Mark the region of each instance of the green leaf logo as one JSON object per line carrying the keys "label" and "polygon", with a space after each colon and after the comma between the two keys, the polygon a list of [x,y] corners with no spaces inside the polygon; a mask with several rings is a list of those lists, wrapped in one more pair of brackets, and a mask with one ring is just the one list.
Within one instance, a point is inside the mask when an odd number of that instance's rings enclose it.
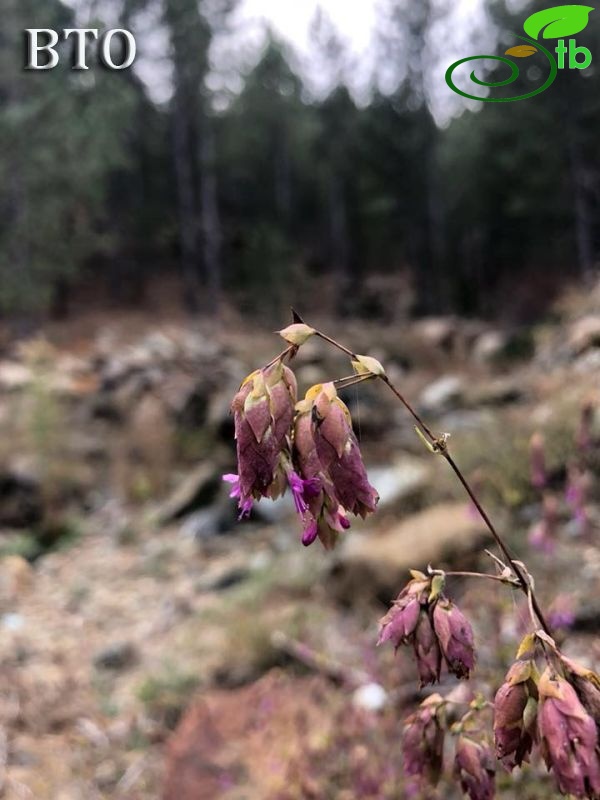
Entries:
{"label": "green leaf logo", "polygon": [[589,14],[594,8],[589,6],[577,5],[563,5],[537,12],[530,16],[524,23],[524,32],[533,39],[538,39],[543,30],[543,39],[556,39],[574,35],[585,29],[588,23]]}

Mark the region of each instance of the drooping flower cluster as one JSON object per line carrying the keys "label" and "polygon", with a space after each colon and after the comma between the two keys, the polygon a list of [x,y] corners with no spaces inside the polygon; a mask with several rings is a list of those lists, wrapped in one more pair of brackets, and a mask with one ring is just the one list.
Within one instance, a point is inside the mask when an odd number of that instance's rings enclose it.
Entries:
{"label": "drooping flower cluster", "polygon": [[596,435],[596,402],[588,401],[582,406],[578,428],[575,435],[573,456],[568,459],[563,492],[558,491],[564,475],[562,470],[548,470],[544,438],[542,434],[535,432],[529,442],[530,479],[531,485],[538,495],[541,503],[541,517],[531,527],[528,538],[529,544],[537,550],[551,556],[555,551],[558,540],[559,522],[566,512],[571,518],[569,529],[572,534],[583,537],[589,536],[594,531],[594,516],[590,508],[593,485],[593,474],[598,455],[600,441]]}
{"label": "drooping flower cluster", "polygon": [[304,515],[304,543],[309,544],[318,536],[327,548],[333,547],[339,534],[350,527],[347,514],[363,517],[375,511],[379,495],[369,483],[357,439],[353,431],[350,413],[339,397],[333,382],[312,387],[297,407],[298,413],[295,420],[293,442],[293,458],[296,469],[303,479],[313,481],[320,489],[307,498],[307,508]]}
{"label": "drooping flower cluster", "polygon": [[596,674],[563,656],[550,639],[545,642],[550,664],[540,677],[535,661],[536,649],[535,636],[531,635],[523,641],[516,661],[509,670],[504,683],[496,693],[494,730],[497,756],[509,771],[527,760],[535,743],[539,743],[541,753],[548,768],[553,772],[559,789],[562,793],[595,800],[600,796],[600,743],[598,730],[600,725],[600,680]]}
{"label": "drooping flower cluster", "polygon": [[403,734],[403,758],[405,775],[419,785],[424,779],[433,785],[437,784],[441,774],[443,762],[444,738],[444,731],[442,718],[444,710],[444,699],[438,694],[432,694],[419,707],[416,712],[406,719]]}
{"label": "drooping flower cluster", "polygon": [[231,496],[237,499],[241,517],[249,515],[254,501],[266,497],[274,499],[280,496],[289,488],[303,525],[302,541],[307,547],[319,537],[326,548],[333,548],[339,534],[350,527],[348,514],[364,517],[376,509],[378,494],[369,482],[348,409],[338,396],[334,383],[320,384],[309,389],[304,400],[297,404],[297,389],[294,374],[280,359],[271,366],[253,373],[244,381],[232,404],[238,460],[238,474],[224,476],[224,480],[232,484]]}
{"label": "drooping flower cluster", "polygon": [[476,738],[469,732],[465,731],[459,735],[457,742],[454,766],[454,772],[464,793],[472,800],[493,800],[495,793],[495,763],[493,751],[484,737]]}
{"label": "drooping flower cluster", "polygon": [[477,699],[470,703],[469,710],[458,722],[451,724],[458,708],[464,700],[455,701],[452,696],[454,692],[444,698],[435,693],[424,701],[415,712],[406,719],[403,731],[404,770],[409,782],[408,790],[422,797],[427,784],[435,786],[439,780],[443,767],[445,734],[450,732],[456,735],[456,742],[453,773],[466,795],[472,800],[493,800],[495,792],[495,767],[493,751],[489,744],[481,723],[481,713],[488,705]]}
{"label": "drooping flower cluster", "polygon": [[502,685],[498,690],[495,697],[494,732],[497,757],[509,771],[527,761],[537,735],[536,722],[538,695],[537,685],[539,677],[534,658],[534,644],[530,637],[526,637],[524,644],[517,655],[517,659],[508,672]]}
{"label": "drooping flower cluster", "polygon": [[245,379],[234,399],[231,407],[234,417],[238,467],[238,475],[225,475],[223,479],[232,484],[231,496],[237,499],[241,517],[249,515],[254,501],[264,497],[275,499],[284,492],[286,484],[285,465],[289,460],[291,446],[289,438],[297,395],[297,387],[294,373],[278,360],[273,366],[254,372]]}
{"label": "drooping flower cluster", "polygon": [[417,571],[412,571],[413,579],[401,592],[388,612],[380,621],[379,645],[389,641],[397,648],[404,644],[412,645],[417,663],[421,686],[439,682],[442,662],[446,664],[448,671],[460,678],[468,678],[475,662],[474,639],[471,625],[456,605],[443,594],[443,578],[440,574],[431,578]]}
{"label": "drooping flower cluster", "polygon": [[594,720],[587,712],[570,683],[559,675],[548,668],[541,677],[538,686],[540,698],[539,721],[539,730],[541,749],[547,767],[553,771],[560,791],[581,798],[585,797],[596,798],[600,795],[600,759],[598,751],[598,732]]}

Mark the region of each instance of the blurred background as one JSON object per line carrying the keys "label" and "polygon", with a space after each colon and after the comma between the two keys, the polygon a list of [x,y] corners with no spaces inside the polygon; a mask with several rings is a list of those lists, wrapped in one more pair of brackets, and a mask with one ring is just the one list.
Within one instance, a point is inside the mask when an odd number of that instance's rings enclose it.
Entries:
{"label": "blurred background", "polygon": [[[517,104],[467,102],[447,88],[443,73],[458,58],[512,47],[526,17],[547,5],[483,0],[366,0],[281,3],[272,0],[4,0],[0,44],[0,748],[0,797],[47,800],[335,799],[404,797],[399,734],[402,719],[419,697],[411,657],[375,650],[377,621],[414,566],[493,567],[480,553],[487,534],[442,463],[427,454],[401,408],[372,385],[344,393],[381,503],[373,522],[355,526],[335,553],[303,549],[290,502],[261,503],[251,520],[239,525],[220,474],[236,471],[230,402],[243,377],[282,350],[274,331],[290,323],[290,306],[352,349],[376,356],[436,430],[453,432],[453,450],[515,548],[534,570],[539,592],[571,654],[597,665],[600,608],[598,371],[600,367],[600,162],[596,144],[600,127],[600,16],[576,37],[595,59],[585,71],[564,70],[544,93]],[[133,69],[114,73],[98,65],[91,46],[86,73],[70,70],[71,46],[60,45],[61,65],[48,73],[24,71],[24,28],[126,28],[135,34],[139,54]],[[526,624],[526,609],[510,593],[457,584],[451,588],[473,616],[480,647],[477,687],[489,695],[497,688]],[[349,373],[341,358],[310,341],[295,367],[301,388]],[[513,95],[544,82],[547,73],[539,54],[522,64],[519,82],[493,91]],[[519,798],[553,797],[551,784],[535,764],[519,778]],[[531,475],[532,451],[539,478],[540,451],[546,476],[543,485]],[[514,797],[515,787],[500,782],[502,797]],[[457,83],[470,92],[467,69]],[[450,782],[443,797],[459,796]]]}

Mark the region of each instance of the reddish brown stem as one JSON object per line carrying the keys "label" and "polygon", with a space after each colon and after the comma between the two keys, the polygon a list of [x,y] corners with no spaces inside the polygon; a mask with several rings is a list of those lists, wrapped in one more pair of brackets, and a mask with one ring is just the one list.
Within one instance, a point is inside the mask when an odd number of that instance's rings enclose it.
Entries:
{"label": "reddish brown stem", "polygon": [[[546,620],[529,580],[516,562],[509,548],[500,535],[463,474],[448,451],[446,442],[444,438],[436,437],[430,429],[402,394],[392,383],[387,376],[379,376],[411,415],[421,430],[439,454],[443,456],[477,509],[493,538],[510,565],[520,585],[521,589],[529,599],[542,628],[548,635],[552,636],[551,629]],[[353,360],[357,360],[356,354],[332,338],[316,329],[314,334],[348,356]],[[304,322],[298,314],[294,311],[294,317],[296,321]]]}

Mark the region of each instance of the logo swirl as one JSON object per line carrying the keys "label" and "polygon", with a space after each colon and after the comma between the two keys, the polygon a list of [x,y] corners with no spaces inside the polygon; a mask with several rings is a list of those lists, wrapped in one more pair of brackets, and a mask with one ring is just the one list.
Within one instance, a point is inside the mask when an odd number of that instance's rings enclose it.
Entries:
{"label": "logo swirl", "polygon": [[483,81],[476,76],[474,70],[470,75],[471,81],[479,86],[492,88],[509,85],[519,77],[520,72],[519,68],[514,62],[503,56],[489,55],[479,55],[466,57],[455,62],[446,71],[445,78],[447,85],[456,93],[466,98],[483,102],[511,102],[529,98],[541,93],[550,87],[556,78],[558,69],[556,60],[551,52],[538,42],[516,34],[512,34],[517,38],[531,45],[543,52],[547,59],[550,66],[550,74],[544,83],[536,89],[528,93],[512,97],[482,97],[466,93],[457,87],[452,78],[453,71],[464,63],[482,59],[498,61],[510,67],[511,73],[509,77],[500,81]]}

